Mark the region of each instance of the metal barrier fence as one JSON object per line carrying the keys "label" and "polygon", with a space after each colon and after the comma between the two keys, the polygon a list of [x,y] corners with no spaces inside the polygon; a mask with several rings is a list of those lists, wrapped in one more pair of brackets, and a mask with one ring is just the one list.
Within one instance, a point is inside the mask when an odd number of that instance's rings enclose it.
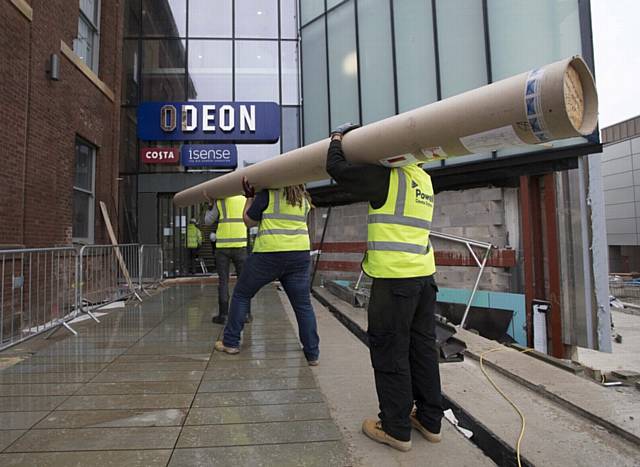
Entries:
{"label": "metal barrier fence", "polygon": [[147,287],[153,287],[157,284],[164,278],[163,265],[163,252],[160,245],[141,245],[139,252],[139,275],[138,279],[140,289],[144,291]]}
{"label": "metal barrier fence", "polygon": [[55,328],[73,318],[77,308],[77,250],[71,247],[61,248],[7,250],[0,251],[0,349],[19,343],[32,336]]}
{"label": "metal barrier fence", "polygon": [[[76,334],[68,322],[84,312],[97,321],[91,311],[118,300],[134,296],[140,299],[139,291],[155,286],[163,279],[162,262],[162,249],[157,245],[128,244],[124,245],[86,245],[79,249],[72,247],[29,249],[0,250],[0,351],[36,335],[49,331],[54,332],[61,326]],[[128,270],[129,278],[124,274],[124,266]]]}
{"label": "metal barrier fence", "polygon": [[640,280],[637,279],[625,280],[618,276],[609,276],[609,294],[620,300],[620,301],[630,303],[634,305],[640,305]]}

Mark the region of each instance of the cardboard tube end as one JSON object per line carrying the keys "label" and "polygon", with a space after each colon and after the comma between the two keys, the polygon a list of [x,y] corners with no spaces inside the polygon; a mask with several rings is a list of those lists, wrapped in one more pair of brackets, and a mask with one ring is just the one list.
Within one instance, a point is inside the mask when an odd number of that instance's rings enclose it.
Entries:
{"label": "cardboard tube end", "polygon": [[574,57],[569,63],[564,74],[563,85],[564,99],[565,107],[569,121],[575,130],[582,135],[589,135],[594,131],[597,125],[597,111],[598,107],[597,94],[593,77],[586,64],[580,57]]}

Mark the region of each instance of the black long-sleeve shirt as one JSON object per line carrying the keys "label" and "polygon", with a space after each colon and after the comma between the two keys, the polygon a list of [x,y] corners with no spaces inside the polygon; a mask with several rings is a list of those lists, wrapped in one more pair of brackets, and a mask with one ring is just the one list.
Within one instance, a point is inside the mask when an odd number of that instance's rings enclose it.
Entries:
{"label": "black long-sleeve shirt", "polygon": [[345,158],[342,149],[341,141],[337,140],[332,140],[327,155],[326,169],[329,174],[344,190],[364,200],[369,201],[374,209],[382,207],[386,201],[389,188],[391,169],[373,164],[356,164],[348,162]]}

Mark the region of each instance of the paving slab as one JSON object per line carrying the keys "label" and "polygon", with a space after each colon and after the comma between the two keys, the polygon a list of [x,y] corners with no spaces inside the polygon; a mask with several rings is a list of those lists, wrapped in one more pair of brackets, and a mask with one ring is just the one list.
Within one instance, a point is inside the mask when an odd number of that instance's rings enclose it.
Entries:
{"label": "paving slab", "polygon": [[0,396],[48,396],[71,395],[84,386],[79,383],[50,383],[48,384],[0,384]]}
{"label": "paving slab", "polygon": [[198,393],[193,402],[193,407],[199,408],[204,407],[236,406],[262,405],[296,403],[324,402],[323,394],[318,389],[295,389],[293,390],[275,390],[253,391],[229,393]]}
{"label": "paving slab", "polygon": [[200,371],[205,369],[207,365],[207,362],[151,362],[121,363],[115,362],[104,368],[103,372],[107,373],[151,371],[176,371],[180,372],[187,371]]}
{"label": "paving slab", "polygon": [[290,443],[299,442],[338,441],[342,438],[340,432],[332,420],[315,420],[309,421],[274,422],[248,424],[185,426],[180,435],[176,447],[207,447]]}
{"label": "paving slab", "polygon": [[27,431],[23,430],[0,430],[0,451],[4,450],[14,442]]}
{"label": "paving slab", "polygon": [[194,408],[189,412],[189,416],[186,421],[185,425],[206,425],[252,423],[277,422],[290,421],[330,419],[331,418],[328,408],[325,403],[310,403],[306,404],[291,404],[237,407]]}
{"label": "paving slab", "polygon": [[313,374],[308,366],[304,367],[276,368],[219,368],[214,364],[210,370],[204,373],[203,378],[204,381],[213,379],[218,380],[239,380],[246,379],[250,380],[276,378],[310,378]]}
{"label": "paving slab", "polygon": [[62,364],[44,364],[31,362],[28,360],[17,365],[7,368],[2,371],[2,375],[17,374],[46,373],[82,373],[87,372],[95,374],[103,369],[107,366],[107,363],[86,363],[82,362]]}
{"label": "paving slab", "polygon": [[294,389],[307,389],[316,388],[317,384],[313,376],[302,378],[275,378],[250,380],[246,379],[230,380],[225,380],[219,381],[215,379],[203,380],[199,387],[198,393],[233,392],[238,391],[260,391],[271,390]]}
{"label": "paving slab", "polygon": [[74,372],[50,373],[23,373],[15,374],[2,372],[0,375],[0,393],[1,391],[1,385],[8,384],[29,384],[52,383],[79,383],[86,382],[92,379],[97,373]]}
{"label": "paving slab", "polygon": [[144,382],[119,382],[89,383],[81,387],[76,393],[76,395],[125,395],[148,394],[188,394],[195,393],[198,388],[198,382],[162,382],[146,381]]}
{"label": "paving slab", "polygon": [[223,369],[228,368],[238,369],[245,368],[280,368],[303,367],[307,367],[309,362],[303,357],[293,357],[295,358],[272,359],[242,360],[225,360],[217,359],[215,362],[215,368]]}
{"label": "paving slab", "polygon": [[245,446],[214,448],[175,449],[169,467],[208,467],[213,465],[223,467],[251,466],[270,467],[298,467],[303,465],[307,467],[339,467],[352,465],[347,450],[342,442],[330,441],[326,442]]}
{"label": "paving slab", "polygon": [[74,411],[56,410],[40,421],[34,428],[38,429],[67,428],[91,428],[114,427],[173,426],[181,426],[186,418],[187,408],[179,409],[111,410],[92,410]]}
{"label": "paving slab", "polygon": [[48,414],[48,411],[25,411],[21,412],[15,411],[13,412],[0,412],[0,429],[7,430],[29,429]]}
{"label": "paving slab", "polygon": [[69,452],[26,453],[0,454],[0,465],[7,467],[66,467],[73,466],[130,467],[163,467],[167,465],[172,453],[171,449],[161,450],[115,451],[91,451]]}
{"label": "paving slab", "polygon": [[107,395],[73,396],[69,397],[59,408],[61,410],[82,410],[105,409],[156,409],[179,408],[188,408],[193,400],[193,394],[127,394],[125,395]]}
{"label": "paving slab", "polygon": [[145,427],[143,428],[97,428],[75,429],[52,429],[30,430],[8,448],[5,452],[27,452],[111,450],[172,449],[180,432],[180,427]]}
{"label": "paving slab", "polygon": [[122,363],[160,362],[208,362],[211,357],[211,353],[200,353],[198,354],[179,354],[149,355],[122,355],[113,360],[113,362]]}
{"label": "paving slab", "polygon": [[41,411],[52,410],[58,406],[67,399],[67,396],[23,396],[18,395],[14,396],[8,396],[0,397],[0,411],[4,412],[17,411],[15,412],[28,411]]}
{"label": "paving slab", "polygon": [[96,382],[132,382],[155,381],[161,382],[164,381],[183,381],[196,382],[202,380],[203,371],[134,371],[130,372],[102,372],[91,381]]}

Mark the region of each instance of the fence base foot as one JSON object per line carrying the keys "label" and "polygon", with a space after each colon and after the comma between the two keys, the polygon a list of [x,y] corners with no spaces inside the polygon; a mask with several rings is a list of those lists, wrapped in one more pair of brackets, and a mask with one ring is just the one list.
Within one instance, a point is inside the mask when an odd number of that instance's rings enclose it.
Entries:
{"label": "fence base foot", "polygon": [[97,323],[100,323],[99,319],[90,311],[85,311],[86,314]]}
{"label": "fence base foot", "polygon": [[136,292],[134,292],[134,296],[138,299],[138,301],[142,302],[143,300],[140,295]]}
{"label": "fence base foot", "polygon": [[79,335],[78,334],[67,322],[63,322],[58,326],[57,326],[53,329],[46,335],[45,339],[49,339],[52,337],[63,327],[73,334],[75,336]]}

